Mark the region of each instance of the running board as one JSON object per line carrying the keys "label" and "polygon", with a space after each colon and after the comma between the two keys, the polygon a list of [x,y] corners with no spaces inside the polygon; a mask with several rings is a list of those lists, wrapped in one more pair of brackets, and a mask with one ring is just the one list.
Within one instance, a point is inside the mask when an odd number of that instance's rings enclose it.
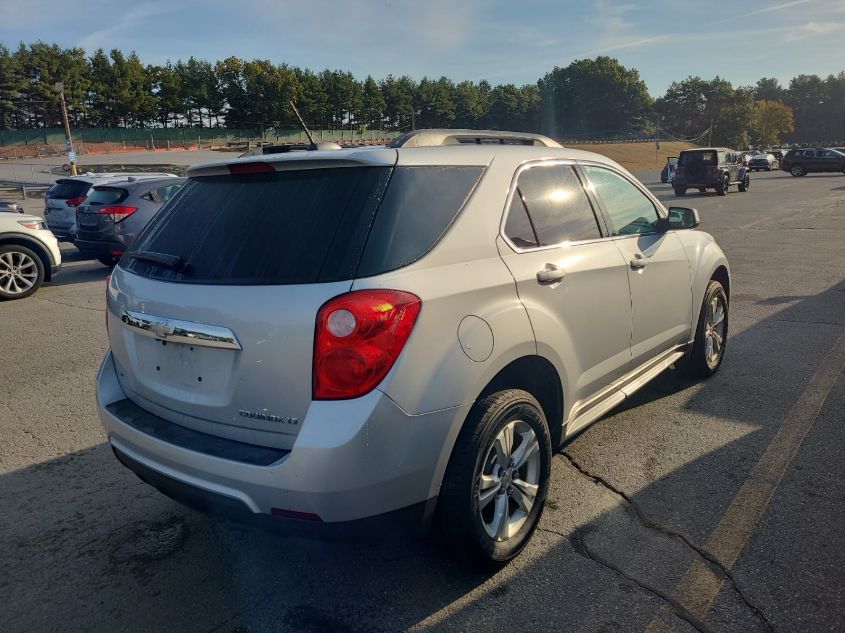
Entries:
{"label": "running board", "polygon": [[[683,357],[685,353],[686,346],[681,346],[670,353],[646,364],[647,369],[639,368],[630,375],[622,379],[603,394],[599,394],[594,400],[595,404],[578,407],[582,411],[576,417],[569,420],[565,427],[565,437],[570,437],[591,423],[602,417]],[[584,406],[589,406],[585,411]]]}

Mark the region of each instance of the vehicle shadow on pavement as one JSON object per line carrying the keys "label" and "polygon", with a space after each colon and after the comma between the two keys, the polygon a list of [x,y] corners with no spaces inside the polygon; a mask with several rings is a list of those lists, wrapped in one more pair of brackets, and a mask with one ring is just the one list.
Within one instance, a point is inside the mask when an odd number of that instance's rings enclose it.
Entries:
{"label": "vehicle shadow on pavement", "polygon": [[[840,410],[821,412],[818,431],[833,435],[804,442],[817,452],[784,480],[785,501],[775,496],[778,553],[763,538],[773,529],[762,525],[745,548],[756,564],[734,568],[730,578],[705,559],[701,547],[814,373],[822,357],[845,328],[845,281],[794,304],[731,336],[723,370],[705,382],[690,382],[671,370],[632,397],[620,408],[573,440],[553,459],[553,476],[546,512],[534,538],[518,560],[491,577],[460,567],[441,554],[430,540],[370,545],[308,541],[225,524],[179,506],[140,481],[118,463],[106,443],[0,476],[0,494],[6,510],[0,514],[0,589],[4,597],[3,630],[34,632],[58,630],[225,632],[291,631],[360,633],[408,630],[503,631],[643,631],[656,613],[675,631],[766,631],[765,618],[777,630],[829,630],[842,625],[841,587],[845,585],[845,558],[835,536],[838,513],[809,502],[806,490],[830,482],[830,504],[843,506],[835,491],[845,473],[829,470],[831,464],[842,464]],[[693,561],[706,565],[724,583],[704,623],[674,603],[673,589]],[[821,313],[833,316],[828,323],[807,328],[803,320]],[[813,534],[827,522],[832,522],[826,546]],[[737,316],[750,306],[733,306]],[[845,387],[836,396],[845,403]]]}
{"label": "vehicle shadow on pavement", "polygon": [[97,260],[84,255],[76,249],[63,248],[62,253],[62,269],[46,287],[57,287],[105,279],[111,272],[111,268],[103,265]]}

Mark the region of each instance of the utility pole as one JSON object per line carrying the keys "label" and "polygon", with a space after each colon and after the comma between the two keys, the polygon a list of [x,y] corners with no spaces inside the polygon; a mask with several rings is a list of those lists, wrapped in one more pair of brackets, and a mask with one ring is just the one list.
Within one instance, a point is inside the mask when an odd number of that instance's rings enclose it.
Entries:
{"label": "utility pole", "polygon": [[54,89],[59,93],[62,115],[66,138],[66,148],[68,155],[71,175],[77,176],[76,161],[76,155],[73,149],[72,139],[69,122],[64,95],[64,87],[63,82],[55,82]]}
{"label": "utility pole", "polygon": [[656,149],[659,150],[660,148],[660,137],[659,133],[660,127],[660,114],[656,115],[656,126],[655,130],[656,138],[655,143],[656,141]]}
{"label": "utility pole", "polygon": [[711,117],[711,123],[708,134],[708,146],[712,148],[712,140],[713,124],[713,120]]}

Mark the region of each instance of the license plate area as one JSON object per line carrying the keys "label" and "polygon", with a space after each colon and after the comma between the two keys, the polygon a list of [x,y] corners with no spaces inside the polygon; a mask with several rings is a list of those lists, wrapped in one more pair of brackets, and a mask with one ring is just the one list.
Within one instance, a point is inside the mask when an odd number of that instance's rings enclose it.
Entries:
{"label": "license plate area", "polygon": [[97,227],[100,223],[101,217],[96,214],[84,213],[78,213],[77,218],[80,226],[91,227]]}
{"label": "license plate area", "polygon": [[147,387],[179,401],[216,406],[227,399],[230,389],[237,351],[171,342],[146,336],[141,336],[127,332],[135,349],[136,374]]}

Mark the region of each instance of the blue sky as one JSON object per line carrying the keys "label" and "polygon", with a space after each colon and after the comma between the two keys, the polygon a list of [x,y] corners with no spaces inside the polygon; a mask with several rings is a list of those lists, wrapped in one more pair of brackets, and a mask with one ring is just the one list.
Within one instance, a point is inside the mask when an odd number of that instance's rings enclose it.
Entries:
{"label": "blue sky", "polygon": [[215,60],[232,55],[250,59],[259,57],[317,70],[328,68],[349,70],[359,77],[408,74],[414,77],[445,75],[456,81],[486,79],[493,83],[532,83],[555,66],[564,66],[576,59],[606,54],[638,69],[653,95],[660,96],[671,82],[695,74],[709,79],[718,74],[737,84],[751,84],[763,76],[775,76],[784,83],[799,73],[826,75],[845,70],[845,0],[746,0],[739,2],[716,0],[591,1],[503,0],[141,0],[133,3],[99,0],[0,0],[0,41],[11,47],[39,39],[64,46],[80,45],[91,52],[98,47],[137,51],[146,64],[194,56]]}

